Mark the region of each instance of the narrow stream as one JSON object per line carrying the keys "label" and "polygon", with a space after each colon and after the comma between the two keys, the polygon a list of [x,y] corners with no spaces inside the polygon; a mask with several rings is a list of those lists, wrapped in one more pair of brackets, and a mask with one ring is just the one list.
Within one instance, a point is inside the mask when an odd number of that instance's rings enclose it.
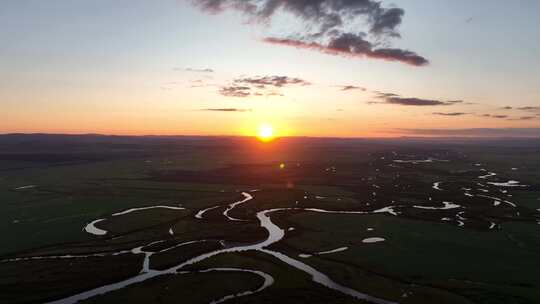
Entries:
{"label": "narrow stream", "polygon": [[253,199],[253,196],[246,192],[242,192],[242,194],[244,197],[244,199],[240,201],[235,202],[229,205],[229,206],[223,213],[223,215],[232,221],[245,221],[245,220],[234,218],[229,216],[228,213],[232,210],[237,206],[246,202]]}

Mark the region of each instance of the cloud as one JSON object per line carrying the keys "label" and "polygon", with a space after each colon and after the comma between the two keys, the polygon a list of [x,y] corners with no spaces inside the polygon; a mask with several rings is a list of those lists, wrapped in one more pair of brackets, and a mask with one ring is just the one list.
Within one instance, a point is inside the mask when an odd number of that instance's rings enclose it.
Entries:
{"label": "cloud", "polygon": [[509,117],[508,115],[504,115],[488,114],[484,114],[480,116],[484,117],[495,118],[500,119],[504,119]]}
{"label": "cloud", "polygon": [[242,98],[243,97],[247,97],[251,95],[250,91],[251,87],[241,86],[226,86],[228,87],[224,87],[220,88],[219,93],[220,94],[224,96],[231,97],[238,97]]}
{"label": "cloud", "polygon": [[189,88],[196,88],[213,87],[220,87],[220,85],[214,83],[210,83],[203,80],[195,80],[190,82]]}
{"label": "cloud", "polygon": [[387,61],[397,61],[415,66],[422,66],[430,63],[427,59],[411,51],[393,48],[375,48],[371,42],[363,39],[362,35],[358,35],[349,33],[346,33],[332,39],[325,45],[315,42],[307,42],[299,40],[274,38],[266,38],[262,40],[267,43],[290,46],[302,49],[309,49],[332,55],[338,55],[346,57],[362,57],[386,60]]}
{"label": "cloud", "polygon": [[338,31],[362,21],[367,23],[369,32],[375,35],[382,35],[400,37],[397,28],[401,23],[405,11],[398,7],[384,8],[379,1],[370,0],[251,0],[191,0],[195,5],[210,13],[217,14],[229,9],[241,11],[254,20],[265,21],[270,21],[272,17],[282,12],[287,12],[296,17],[307,26],[312,29],[311,35],[323,35],[329,32]]}
{"label": "cloud", "polygon": [[387,93],[378,91],[374,91],[374,92],[377,96],[379,98],[386,98],[395,97],[399,97],[399,95],[394,93]]}
{"label": "cloud", "polygon": [[285,76],[266,76],[262,77],[256,76],[258,77],[239,78],[234,80],[235,83],[237,83],[255,86],[256,87],[262,89],[266,88],[267,86],[279,88],[286,86],[293,85],[297,85],[304,86],[311,85],[311,83],[301,79]]}
{"label": "cloud", "polygon": [[470,113],[458,112],[453,112],[447,113],[439,112],[435,112],[431,114],[434,114],[432,115],[447,116],[460,116],[467,115]]}
{"label": "cloud", "polygon": [[189,88],[193,88],[210,87],[214,87],[218,86],[219,88],[219,85],[213,83],[209,83],[202,79],[197,79],[195,80],[191,80],[190,83]]}
{"label": "cloud", "polygon": [[277,92],[270,92],[266,93],[256,92],[252,94],[255,96],[284,96],[284,94]]}
{"label": "cloud", "polygon": [[448,105],[448,103],[443,101],[430,99],[412,98],[390,97],[392,98],[386,98],[386,99],[385,103],[392,104],[400,105],[417,106],[429,106],[444,105]]}
{"label": "cloud", "polygon": [[412,135],[425,136],[449,136],[472,137],[524,137],[531,138],[529,137],[540,138],[540,128],[472,128],[468,129],[397,129],[396,132]]}
{"label": "cloud", "polygon": [[253,109],[248,109],[230,108],[205,108],[207,109],[202,109],[199,111],[204,111],[221,112],[251,112],[252,110]]}
{"label": "cloud", "polygon": [[535,116],[523,116],[521,117],[514,118],[510,118],[507,120],[517,121],[521,121],[537,119],[537,117]]}
{"label": "cloud", "polygon": [[524,106],[526,107],[521,107],[517,108],[518,110],[529,111],[540,111],[540,107],[538,106]]}
{"label": "cloud", "polygon": [[510,106],[503,106],[505,107],[501,107],[500,109],[505,110],[510,110],[514,108]]}
{"label": "cloud", "polygon": [[271,43],[321,51],[328,54],[381,59],[404,62],[417,66],[426,65],[428,60],[411,51],[396,48],[378,47],[382,45],[389,45],[389,39],[401,37],[398,28],[402,22],[405,12],[402,8],[394,7],[387,8],[382,6],[381,1],[373,0],[191,0],[195,5],[204,11],[213,14],[217,14],[227,10],[236,10],[242,12],[250,20],[249,24],[261,23],[271,25],[274,18],[284,13],[296,19],[288,32],[283,33],[283,37],[270,37],[262,40]]}
{"label": "cloud", "polygon": [[268,92],[270,93],[266,93],[265,96],[284,96],[284,94],[277,92]]}
{"label": "cloud", "polygon": [[[214,70],[209,68],[202,68],[204,69],[196,68],[185,68],[184,70],[189,72],[202,73],[214,73]],[[183,69],[177,68],[173,69],[176,70],[181,70]]]}
{"label": "cloud", "polygon": [[278,89],[291,86],[307,86],[312,84],[305,80],[299,78],[284,76],[256,76],[254,77],[247,77],[237,78],[233,80],[231,85],[222,87],[220,88],[219,93],[224,96],[231,97],[247,97],[251,95],[256,96],[284,96]]}
{"label": "cloud", "polygon": [[356,90],[366,91],[367,90],[366,88],[352,85],[344,85],[340,86],[336,86],[341,88],[341,91],[345,91]]}
{"label": "cloud", "polygon": [[415,106],[440,106],[457,104],[464,102],[461,100],[451,100],[447,101],[432,99],[427,99],[412,97],[405,98],[393,93],[385,93],[376,91],[376,96],[380,101],[377,102],[373,101],[367,104],[390,104],[394,105]]}

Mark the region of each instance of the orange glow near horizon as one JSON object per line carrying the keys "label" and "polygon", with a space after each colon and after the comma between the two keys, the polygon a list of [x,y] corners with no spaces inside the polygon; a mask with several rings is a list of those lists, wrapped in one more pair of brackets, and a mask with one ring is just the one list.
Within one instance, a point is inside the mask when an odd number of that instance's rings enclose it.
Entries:
{"label": "orange glow near horizon", "polygon": [[275,136],[274,129],[271,124],[266,123],[264,123],[259,126],[257,136],[260,141],[265,142],[269,142],[275,139]]}

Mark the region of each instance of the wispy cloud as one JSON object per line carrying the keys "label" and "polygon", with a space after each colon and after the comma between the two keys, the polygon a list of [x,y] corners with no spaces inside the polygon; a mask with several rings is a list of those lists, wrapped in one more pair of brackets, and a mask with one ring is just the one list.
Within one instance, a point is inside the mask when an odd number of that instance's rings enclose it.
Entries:
{"label": "wispy cloud", "polygon": [[376,98],[381,101],[372,101],[367,104],[389,104],[393,105],[414,106],[441,106],[459,104],[464,102],[461,100],[448,100],[428,99],[413,97],[402,97],[399,95],[392,93],[375,92],[376,94]]}
{"label": "wispy cloud", "polygon": [[256,92],[252,94],[255,96],[284,96],[284,94],[277,92],[268,92],[266,93]]}
{"label": "wispy cloud", "polygon": [[209,83],[204,80],[201,79],[191,80],[190,83],[189,88],[194,88],[213,87],[218,87],[220,86],[214,83]]}
{"label": "wispy cloud", "polygon": [[363,87],[352,85],[339,85],[335,87],[337,87],[341,88],[341,91],[348,91],[355,90],[366,91],[367,89]]}
{"label": "wispy cloud", "polygon": [[268,87],[273,87],[280,88],[286,86],[293,85],[297,85],[304,86],[311,85],[311,83],[302,79],[298,78],[291,77],[285,76],[268,76],[260,77],[262,76],[253,77],[239,78],[234,80],[235,83],[239,83],[244,84],[251,85],[261,89]]}
{"label": "wispy cloud", "polygon": [[505,119],[509,117],[508,115],[504,115],[490,114],[483,114],[479,116],[484,117],[485,117],[501,119]]}
{"label": "wispy cloud", "polygon": [[175,71],[183,71],[199,73],[212,73],[216,72],[212,69],[208,68],[174,68]]}
{"label": "wispy cloud", "polygon": [[514,118],[510,118],[507,120],[519,121],[523,121],[537,119],[539,118],[535,116],[522,116],[520,117]]}
{"label": "wispy cloud", "polygon": [[470,113],[458,112],[451,112],[447,113],[441,112],[434,112],[433,115],[446,116],[460,116],[467,115]]}
{"label": "wispy cloud", "polygon": [[220,88],[219,93],[224,96],[231,97],[247,97],[252,95],[255,96],[283,96],[283,93],[279,92],[279,89],[292,86],[308,86],[312,84],[305,80],[298,78],[286,76],[255,76],[253,77],[243,77],[232,80],[232,84]]}
{"label": "wispy cloud", "polygon": [[528,111],[540,111],[540,106],[526,106],[524,107],[520,107],[516,108],[519,110]]}
{"label": "wispy cloud", "polygon": [[200,109],[200,111],[204,111],[219,112],[251,112],[252,110],[253,109],[249,109],[231,108],[208,108],[204,109]]}
{"label": "wispy cloud", "polygon": [[251,95],[250,89],[252,89],[250,87],[242,86],[228,86],[220,88],[219,93],[220,94],[224,96],[231,97],[247,97]]}

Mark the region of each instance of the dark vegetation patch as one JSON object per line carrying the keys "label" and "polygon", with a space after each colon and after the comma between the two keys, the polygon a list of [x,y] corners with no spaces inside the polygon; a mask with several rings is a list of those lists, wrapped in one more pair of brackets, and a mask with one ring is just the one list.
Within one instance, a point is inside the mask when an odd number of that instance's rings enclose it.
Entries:
{"label": "dark vegetation patch", "polygon": [[129,255],[118,256],[105,258],[101,257],[90,258],[25,261],[6,263],[0,263],[0,303],[30,303],[45,302],[68,296],[107,284],[131,277],[139,272],[143,256]]}

